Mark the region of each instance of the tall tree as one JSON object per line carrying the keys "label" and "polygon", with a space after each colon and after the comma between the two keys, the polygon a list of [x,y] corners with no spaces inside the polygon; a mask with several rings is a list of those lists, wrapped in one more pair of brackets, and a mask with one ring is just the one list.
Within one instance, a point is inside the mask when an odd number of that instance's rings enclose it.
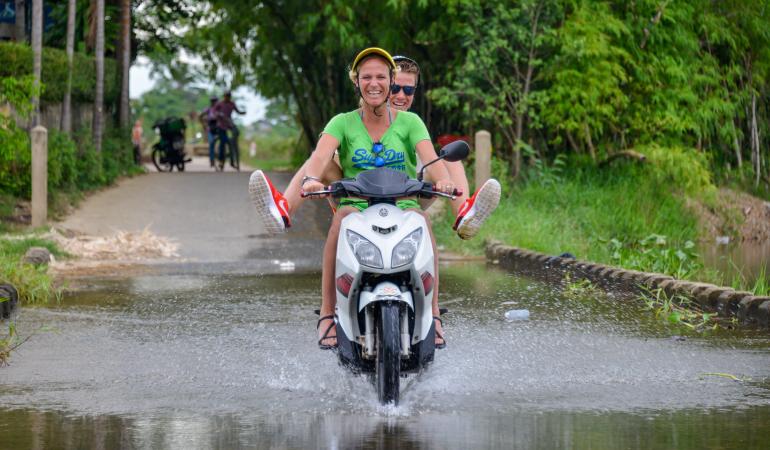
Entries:
{"label": "tall tree", "polygon": [[527,146],[524,135],[534,113],[532,106],[532,95],[536,87],[535,82],[542,68],[544,60],[554,51],[554,30],[563,17],[562,5],[556,0],[523,0],[512,6],[506,2],[475,1],[459,2],[455,13],[446,17],[455,24],[461,37],[462,47],[458,60],[447,65],[447,84],[442,88],[434,89],[431,94],[438,105],[446,109],[462,111],[463,120],[471,127],[491,127],[491,131],[503,138],[502,153],[510,162],[512,176],[517,177],[521,166],[521,150]]}
{"label": "tall tree", "polygon": [[131,20],[132,4],[131,0],[121,0],[120,41],[118,56],[121,73],[121,84],[119,114],[119,126],[126,129],[129,125],[130,118],[129,97],[129,81],[131,54]]}
{"label": "tall tree", "polygon": [[33,0],[32,21],[32,37],[33,59],[33,69],[34,85],[32,103],[33,101],[33,109],[32,126],[39,125],[40,107],[40,95],[41,77],[42,55],[43,7],[42,0]]}
{"label": "tall tree", "polygon": [[97,152],[100,152],[102,147],[102,139],[104,124],[104,46],[104,0],[94,0],[95,26],[95,52],[96,74],[96,81],[94,101],[93,132],[94,144]]}
{"label": "tall tree", "polygon": [[69,134],[72,128],[71,104],[72,78],[76,19],[77,5],[77,0],[68,0],[67,24],[66,39],[66,49],[68,68],[68,76],[66,89],[62,106],[62,118],[61,127],[62,131]]}

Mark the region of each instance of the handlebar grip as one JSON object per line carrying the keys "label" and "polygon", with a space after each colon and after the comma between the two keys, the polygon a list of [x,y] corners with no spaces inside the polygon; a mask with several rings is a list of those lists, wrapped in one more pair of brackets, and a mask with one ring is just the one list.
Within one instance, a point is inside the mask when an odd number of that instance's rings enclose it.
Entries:
{"label": "handlebar grip", "polygon": [[321,197],[319,198],[325,197],[332,194],[332,192],[329,188],[331,187],[326,187],[326,189],[320,191],[312,192],[307,192],[303,190],[300,191],[300,195],[302,198],[315,197]]}

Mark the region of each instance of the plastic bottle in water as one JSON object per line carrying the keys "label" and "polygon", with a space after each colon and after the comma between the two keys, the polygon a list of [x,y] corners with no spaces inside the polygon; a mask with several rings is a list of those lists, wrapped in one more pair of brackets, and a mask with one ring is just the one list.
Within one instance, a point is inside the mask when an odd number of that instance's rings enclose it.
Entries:
{"label": "plastic bottle in water", "polygon": [[511,321],[529,320],[530,315],[529,310],[525,309],[513,309],[515,310],[510,310],[505,313],[506,320]]}

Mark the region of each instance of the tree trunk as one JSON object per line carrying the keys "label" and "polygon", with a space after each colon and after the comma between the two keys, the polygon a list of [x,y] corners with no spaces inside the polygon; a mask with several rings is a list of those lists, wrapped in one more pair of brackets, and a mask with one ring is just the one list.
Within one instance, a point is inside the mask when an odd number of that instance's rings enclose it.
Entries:
{"label": "tree trunk", "polygon": [[121,88],[119,112],[119,124],[121,128],[128,128],[130,119],[129,94],[129,80],[131,48],[131,0],[121,0],[121,36],[119,50],[119,66],[121,69]]}
{"label": "tree trunk", "polygon": [[42,4],[43,0],[33,0],[32,9],[32,35],[33,63],[34,93],[32,98],[33,114],[31,123],[32,127],[37,126],[40,121],[40,95],[41,77],[42,55],[43,6]]}
{"label": "tree trunk", "polygon": [[100,152],[102,148],[102,141],[104,116],[103,112],[104,102],[104,48],[105,44],[104,39],[104,0],[94,0],[95,4],[95,16],[94,18],[96,27],[95,44],[96,78],[95,100],[93,122],[93,133],[94,145],[97,152]]}
{"label": "tree trunk", "polygon": [[73,69],[74,42],[75,36],[75,28],[77,4],[77,0],[68,0],[68,14],[66,38],[66,52],[68,64],[68,78],[62,108],[61,130],[69,135],[72,129],[71,106],[72,73]]}
{"label": "tree trunk", "polygon": [[584,131],[585,135],[586,143],[588,147],[590,156],[595,164],[597,160],[596,158],[596,154],[594,146],[591,137],[591,132],[587,122],[584,122]]}
{"label": "tree trunk", "polygon": [[752,162],[755,174],[755,188],[759,186],[759,182],[761,178],[760,142],[757,122],[756,99],[756,93],[752,93],[751,110],[751,136],[752,158]]}
{"label": "tree trunk", "polygon": [[581,153],[581,150],[576,141],[572,135],[569,130],[565,130],[565,132],[568,142],[569,143],[571,148],[577,153]]}
{"label": "tree trunk", "polygon": [[742,158],[742,154],[739,140],[737,130],[733,130],[733,143],[736,159],[736,164],[738,169],[741,169],[743,163]]}
{"label": "tree trunk", "polygon": [[16,41],[20,43],[27,43],[26,26],[26,0],[15,0],[15,10],[16,16],[15,20],[14,35]]}

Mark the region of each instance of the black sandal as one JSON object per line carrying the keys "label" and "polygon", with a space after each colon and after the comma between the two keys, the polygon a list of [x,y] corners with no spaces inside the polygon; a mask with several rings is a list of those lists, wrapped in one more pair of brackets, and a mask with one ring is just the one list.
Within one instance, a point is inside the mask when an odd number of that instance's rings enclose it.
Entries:
{"label": "black sandal", "polygon": [[[435,348],[438,349],[443,349],[447,347],[446,341],[442,334],[436,329],[435,332],[436,337],[442,341],[438,344],[435,344]],[[434,320],[438,320],[442,327],[443,329],[443,323],[442,319],[438,316],[434,316],[433,318]]]}
{"label": "black sandal", "polygon": [[335,328],[335,335],[331,336],[328,335],[332,328],[336,326],[335,317],[334,315],[328,315],[320,318],[317,323],[317,329],[319,328],[322,321],[331,319],[331,323],[326,329],[322,337],[318,341],[319,349],[324,350],[329,350],[337,348],[337,344],[331,345],[326,344],[322,344],[323,341],[329,339],[337,339]]}

